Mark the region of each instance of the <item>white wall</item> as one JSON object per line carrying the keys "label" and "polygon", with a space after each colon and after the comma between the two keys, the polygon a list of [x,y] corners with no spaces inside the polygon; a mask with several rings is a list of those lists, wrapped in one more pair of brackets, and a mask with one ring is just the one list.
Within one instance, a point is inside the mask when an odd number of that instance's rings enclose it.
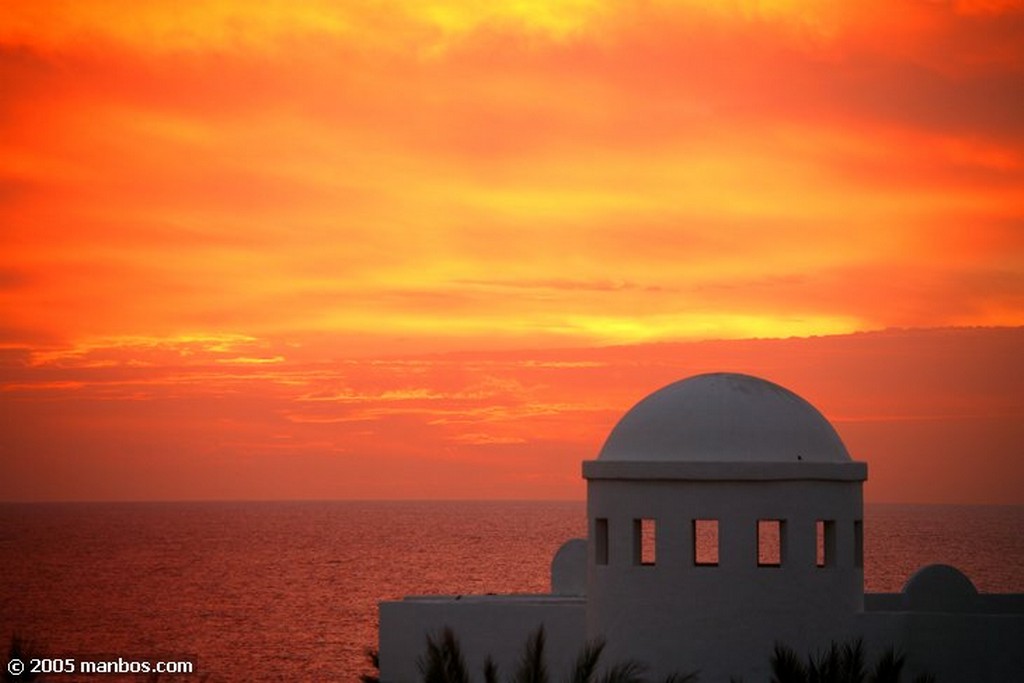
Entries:
{"label": "white wall", "polygon": [[[863,607],[863,570],[854,564],[854,522],[862,517],[861,481],[658,481],[589,478],[588,485],[588,517],[592,535],[596,518],[609,519],[609,564],[597,565],[592,551],[588,564],[587,635],[607,637],[609,658],[637,658],[647,661],[657,675],[701,669],[701,681],[727,680],[730,675],[766,681],[773,644],[780,639],[800,651],[816,648],[852,633],[852,617]],[[757,519],[785,519],[785,558],[781,567],[757,567]],[[719,566],[693,566],[692,519],[719,520]],[[638,567],[633,561],[633,523],[636,518],[657,519],[657,564]],[[816,520],[834,520],[836,536],[835,566],[816,568]]]}
{"label": "white wall", "polygon": [[907,680],[919,673],[928,672],[936,675],[940,683],[1004,683],[1021,680],[1024,672],[1024,594],[979,594],[958,612],[927,611],[923,612],[900,611],[905,594],[867,595],[868,611],[858,616],[855,623],[857,632],[864,634],[866,644],[872,652],[879,653],[893,644],[907,656]]}
{"label": "white wall", "polygon": [[445,626],[450,626],[458,637],[472,680],[481,681],[484,659],[489,653],[498,663],[501,681],[513,672],[527,637],[542,623],[545,627],[549,669],[554,680],[561,680],[584,643],[585,611],[584,599],[580,597],[532,596],[466,596],[459,598],[439,596],[380,603],[380,649],[381,679],[383,683],[412,683],[421,679],[416,661],[426,651],[426,634],[439,634]]}

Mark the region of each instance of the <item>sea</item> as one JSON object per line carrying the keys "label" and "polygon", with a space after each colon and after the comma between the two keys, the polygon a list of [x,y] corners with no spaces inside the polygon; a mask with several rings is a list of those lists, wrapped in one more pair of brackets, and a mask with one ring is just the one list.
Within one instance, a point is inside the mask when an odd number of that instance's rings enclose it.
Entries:
{"label": "sea", "polygon": [[[361,673],[373,673],[365,652],[377,646],[378,602],[408,595],[547,592],[551,557],[565,539],[586,536],[585,504],[581,502],[236,502],[0,504],[0,637],[18,636],[28,653],[47,658],[195,661],[196,677],[161,676],[158,680],[253,681],[358,681]],[[1024,592],[1024,506],[955,506],[868,504],[865,510],[865,584],[870,592],[897,592],[915,569],[929,563],[949,563],[966,572],[982,592]],[[157,680],[130,676],[102,676],[95,680]],[[69,681],[76,677],[54,676],[45,680]]]}

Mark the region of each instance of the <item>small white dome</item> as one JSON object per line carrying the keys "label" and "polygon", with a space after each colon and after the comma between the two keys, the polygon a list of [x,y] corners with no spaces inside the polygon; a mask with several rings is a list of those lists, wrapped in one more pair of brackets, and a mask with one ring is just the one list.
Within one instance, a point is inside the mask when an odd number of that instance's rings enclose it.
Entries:
{"label": "small white dome", "polygon": [[555,595],[584,595],[586,591],[587,543],[585,539],[574,538],[567,541],[560,547],[553,558],[551,565],[551,593]]}
{"label": "small white dome", "polygon": [[974,606],[978,592],[972,581],[959,570],[952,566],[940,564],[932,564],[919,569],[907,582],[903,589],[903,606],[908,610],[926,612],[968,612]]}
{"label": "small white dome", "polygon": [[602,461],[748,462],[850,462],[850,456],[837,433],[825,417],[809,403],[794,393],[774,383],[748,375],[729,373],[713,373],[694,376],[669,385],[647,396],[626,413],[612,430],[598,456]]}

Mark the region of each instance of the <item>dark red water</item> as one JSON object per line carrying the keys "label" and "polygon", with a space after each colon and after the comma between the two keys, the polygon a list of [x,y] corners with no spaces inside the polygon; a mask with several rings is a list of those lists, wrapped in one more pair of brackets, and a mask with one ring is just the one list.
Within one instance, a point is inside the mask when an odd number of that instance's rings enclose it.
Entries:
{"label": "dark red water", "polygon": [[[363,650],[376,644],[377,602],[413,593],[546,592],[550,559],[564,539],[585,535],[583,502],[298,502],[294,503],[223,503],[0,505],[0,634],[18,633],[32,641],[41,655],[80,657],[101,654],[130,658],[197,657],[199,670],[212,681],[355,680],[365,668]],[[1024,507],[867,506],[865,524],[865,571],[868,591],[898,591],[913,569],[933,561],[954,564],[966,572],[983,592],[1024,592]]]}

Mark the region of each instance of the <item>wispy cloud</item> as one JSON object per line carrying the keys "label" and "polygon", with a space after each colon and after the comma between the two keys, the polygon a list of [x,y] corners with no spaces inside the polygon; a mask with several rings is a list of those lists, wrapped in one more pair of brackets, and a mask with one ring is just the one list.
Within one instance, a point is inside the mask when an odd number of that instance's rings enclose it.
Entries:
{"label": "wispy cloud", "polygon": [[[0,483],[0,497],[87,497],[92,477],[128,486],[155,465],[150,456],[154,448],[193,476],[219,482],[221,497],[232,491],[231,471],[259,466],[245,497],[275,497],[276,472],[301,461],[314,481],[321,467],[339,468],[331,489],[338,497],[474,497],[473,481],[509,497],[530,497],[542,489],[521,488],[521,481],[545,479],[544,495],[580,497],[579,460],[594,457],[616,420],[647,392],[687,375],[714,370],[748,371],[779,382],[807,397],[833,421],[855,457],[871,464],[868,497],[877,500],[960,500],[1018,502],[1024,468],[1005,460],[1024,436],[1019,353],[1024,328],[991,329],[902,330],[816,338],[648,344],[601,348],[454,353],[359,360],[315,356],[300,347],[276,364],[221,364],[218,353],[234,359],[238,345],[275,349],[288,346],[260,339],[192,341],[192,354],[180,354],[180,343],[147,341],[141,345],[154,351],[145,364],[105,363],[55,354],[47,364],[7,364],[0,372],[0,405],[11,426],[0,435]],[[474,468],[472,477],[405,479],[403,473],[456,464]],[[132,484],[132,496],[188,497],[195,494],[154,480],[145,491]],[[95,358],[136,358],[140,348],[122,340],[109,349],[91,348]],[[979,465],[930,467],[933,458]],[[905,482],[907,467],[918,473],[913,487]],[[87,474],[71,478],[54,475],[71,470]]]}

